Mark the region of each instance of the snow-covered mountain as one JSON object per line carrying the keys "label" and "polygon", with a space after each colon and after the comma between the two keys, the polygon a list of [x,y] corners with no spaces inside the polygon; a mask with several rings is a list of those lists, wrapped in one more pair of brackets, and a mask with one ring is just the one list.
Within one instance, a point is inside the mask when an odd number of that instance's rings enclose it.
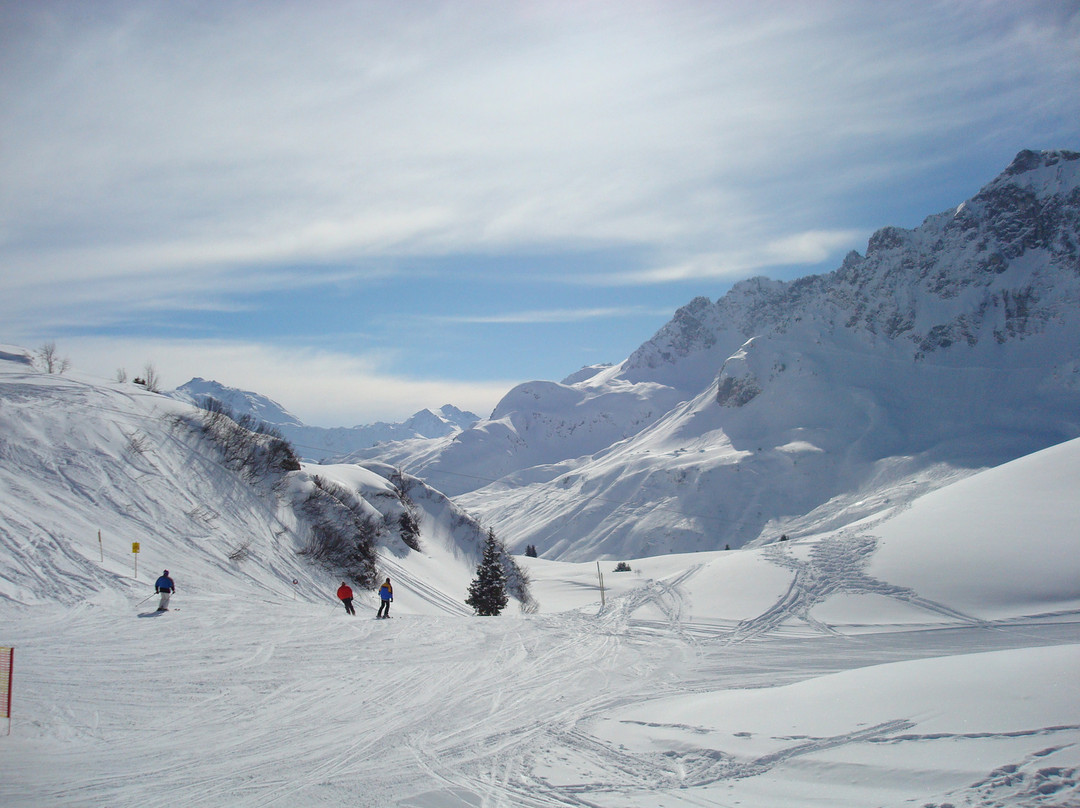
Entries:
{"label": "snow-covered mountain", "polygon": [[491,523],[514,548],[534,543],[547,558],[616,558],[732,547],[825,529],[854,521],[888,503],[895,506],[950,480],[1080,435],[1080,153],[1025,151],[997,178],[957,208],[930,217],[914,231],[885,226],[870,238],[865,256],[852,251],[835,272],[786,282],[755,278],[738,283],[718,301],[698,297],[620,365],[584,369],[560,382],[529,382],[511,390],[489,418],[453,437],[378,447],[353,457],[377,457],[424,478]]}
{"label": "snow-covered mountain", "polygon": [[277,428],[304,459],[321,460],[345,455],[385,442],[422,438],[430,439],[453,435],[479,421],[479,416],[447,404],[436,411],[425,408],[401,423],[377,422],[373,424],[348,427],[326,428],[306,425],[277,402],[261,394],[238,389],[196,377],[166,395],[202,407],[207,400],[216,400],[237,415],[248,415]]}

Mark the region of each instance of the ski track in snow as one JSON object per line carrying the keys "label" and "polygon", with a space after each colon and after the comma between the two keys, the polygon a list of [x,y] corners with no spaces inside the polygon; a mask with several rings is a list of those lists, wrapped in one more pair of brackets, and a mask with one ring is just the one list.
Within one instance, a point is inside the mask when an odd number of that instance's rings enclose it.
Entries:
{"label": "ski track in snow", "polygon": [[[614,596],[599,614],[582,611],[520,619],[459,618],[448,603],[446,617],[396,616],[388,621],[311,611],[310,603],[243,603],[176,596],[182,611],[127,624],[89,605],[27,621],[15,643],[33,649],[18,660],[25,714],[44,717],[17,730],[21,746],[0,793],[4,806],[138,805],[169,793],[190,806],[395,805],[418,807],[631,805],[644,794],[677,793],[679,805],[722,805],[690,790],[757,776],[798,758],[843,746],[956,741],[956,737],[912,735],[910,722],[899,719],[828,738],[794,738],[781,750],[746,761],[703,746],[649,754],[620,749],[591,735],[591,721],[613,709],[669,695],[770,684],[880,662],[935,654],[922,637],[915,652],[902,633],[863,638],[841,637],[831,630],[792,637],[764,633],[791,618],[802,620],[806,607],[831,586],[821,570],[833,564],[857,564],[867,544],[852,541],[826,549],[800,569],[803,581],[760,621],[732,628],[684,624],[688,602],[681,588],[700,568]],[[1044,765],[1034,756],[997,770],[941,805],[990,806],[1008,794],[1007,805],[1052,806],[1080,793],[1075,770]],[[1038,635],[1051,644],[1076,629],[1066,626],[1001,628],[959,620],[941,640],[940,654],[974,631],[986,648],[1022,647]],[[1031,727],[1051,751],[1077,742],[1080,726]],[[552,782],[544,773],[551,760],[581,774],[579,782]],[[89,781],[68,779],[66,771],[99,773]],[[68,767],[51,760],[60,739]],[[36,699],[37,691],[59,695],[48,704]],[[242,644],[224,644],[216,638],[246,638]],[[82,637],[107,638],[89,648]],[[777,560],[795,563],[782,547]],[[646,606],[651,619],[633,617]],[[440,598],[417,588],[418,597]]]}
{"label": "ski track in snow", "polygon": [[984,621],[920,596],[912,590],[883,582],[868,575],[862,569],[878,544],[874,537],[862,532],[841,531],[837,536],[817,542],[810,546],[807,560],[801,559],[795,554],[804,546],[782,542],[766,547],[765,557],[772,562],[793,572],[794,577],[788,591],[775,605],[758,616],[739,625],[729,641],[739,642],[778,630],[785,624],[794,620],[803,622],[816,631],[825,634],[837,634],[836,630],[810,615],[811,610],[836,594],[877,595],[895,599],[963,624],[983,625]]}

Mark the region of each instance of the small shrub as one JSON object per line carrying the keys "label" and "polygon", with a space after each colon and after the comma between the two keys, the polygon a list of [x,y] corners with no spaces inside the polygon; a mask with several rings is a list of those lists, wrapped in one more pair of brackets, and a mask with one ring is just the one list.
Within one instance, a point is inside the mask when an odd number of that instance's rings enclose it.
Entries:
{"label": "small shrub", "polygon": [[148,436],[134,432],[127,436],[128,440],[125,448],[131,455],[141,455],[145,453],[149,447]]}

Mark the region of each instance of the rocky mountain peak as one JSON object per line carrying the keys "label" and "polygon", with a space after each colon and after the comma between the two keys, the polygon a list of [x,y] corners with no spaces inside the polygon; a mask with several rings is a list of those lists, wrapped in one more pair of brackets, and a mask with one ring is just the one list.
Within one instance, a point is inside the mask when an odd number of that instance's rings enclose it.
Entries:
{"label": "rocky mountain peak", "polygon": [[1046,168],[1057,165],[1062,162],[1080,160],[1080,152],[1065,150],[1042,151],[1022,150],[1017,155],[1013,161],[1003,173],[1006,178],[1022,174],[1041,168]]}

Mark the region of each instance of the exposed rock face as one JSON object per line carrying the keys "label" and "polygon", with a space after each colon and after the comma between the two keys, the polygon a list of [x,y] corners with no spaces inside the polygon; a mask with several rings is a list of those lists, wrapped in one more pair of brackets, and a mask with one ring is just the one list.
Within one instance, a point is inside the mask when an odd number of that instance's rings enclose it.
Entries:
{"label": "exposed rock face", "polygon": [[753,340],[746,343],[740,350],[726,361],[718,376],[716,399],[717,403],[724,407],[741,407],[747,404],[762,392],[762,387],[756,375],[750,367],[748,360],[748,352],[752,350]]}

